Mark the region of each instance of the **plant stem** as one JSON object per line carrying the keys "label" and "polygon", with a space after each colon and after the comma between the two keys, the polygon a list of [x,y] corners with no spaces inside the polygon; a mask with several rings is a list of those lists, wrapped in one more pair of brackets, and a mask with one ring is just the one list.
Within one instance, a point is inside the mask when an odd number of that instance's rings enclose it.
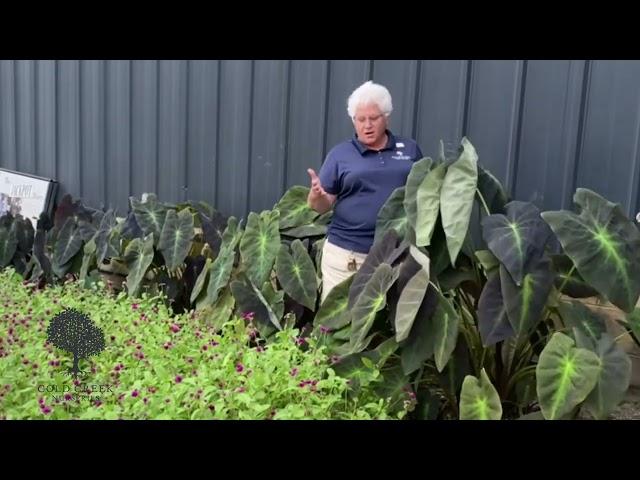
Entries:
{"label": "plant stem", "polygon": [[476,192],[478,195],[485,210],[487,214],[487,215],[491,215],[491,213],[489,209],[483,196],[479,190],[479,189],[476,188]]}

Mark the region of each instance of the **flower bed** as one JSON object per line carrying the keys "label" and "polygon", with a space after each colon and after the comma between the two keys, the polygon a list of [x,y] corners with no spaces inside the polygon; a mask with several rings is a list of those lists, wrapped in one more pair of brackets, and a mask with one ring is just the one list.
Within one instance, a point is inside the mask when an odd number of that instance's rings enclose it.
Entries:
{"label": "flower bed", "polygon": [[[110,296],[99,285],[88,291],[76,283],[39,290],[23,281],[11,268],[0,273],[0,419],[356,419],[389,418],[389,403],[374,394],[375,381],[367,388],[360,388],[357,399],[348,393],[348,380],[336,375],[331,367],[331,360],[312,339],[301,340],[296,329],[286,328],[267,344],[256,341],[255,330],[245,319],[237,318],[225,324],[222,332],[217,332],[194,312],[174,316],[159,298],[144,297],[138,301],[130,299],[123,293],[116,297]],[[96,355],[80,360],[79,366],[83,373],[76,378],[67,374],[73,363],[73,355],[47,342],[47,329],[52,318],[67,309],[74,309],[87,315],[104,334],[105,349]],[[403,417],[403,411],[393,417]]]}

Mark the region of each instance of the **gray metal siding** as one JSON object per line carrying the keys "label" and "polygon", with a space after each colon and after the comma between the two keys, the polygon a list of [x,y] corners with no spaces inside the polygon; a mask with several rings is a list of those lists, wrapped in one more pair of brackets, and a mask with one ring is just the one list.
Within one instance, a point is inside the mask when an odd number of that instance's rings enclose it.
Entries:
{"label": "gray metal siding", "polygon": [[480,162],[494,172],[516,198],[533,201],[544,209],[571,208],[574,189],[581,186],[593,189],[621,205],[629,215],[640,210],[640,160],[637,155],[640,126],[640,61],[525,60],[224,60],[220,61],[170,60],[12,61],[0,61],[0,166],[57,179],[61,185],[60,194],[68,192],[96,207],[116,207],[122,216],[128,209],[128,196],[155,191],[163,201],[205,200],[226,214],[241,215],[270,208],[289,186],[308,183],[307,167],[318,170],[330,148],[353,134],[346,112],[346,99],[354,88],[369,78],[386,85],[393,95],[394,109],[390,126],[395,133],[416,138],[426,156],[437,156],[440,138],[448,150],[455,150],[462,135],[468,136],[479,152]]}

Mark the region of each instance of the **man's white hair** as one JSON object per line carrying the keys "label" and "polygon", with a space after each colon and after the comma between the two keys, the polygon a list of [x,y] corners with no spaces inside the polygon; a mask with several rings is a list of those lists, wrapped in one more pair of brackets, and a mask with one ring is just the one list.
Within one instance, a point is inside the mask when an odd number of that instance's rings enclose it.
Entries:
{"label": "man's white hair", "polygon": [[364,106],[370,104],[374,104],[378,106],[384,115],[388,117],[391,113],[393,109],[391,96],[387,88],[379,84],[374,83],[371,81],[367,81],[352,92],[347,101],[347,110],[350,118],[354,119],[356,110],[360,106]]}

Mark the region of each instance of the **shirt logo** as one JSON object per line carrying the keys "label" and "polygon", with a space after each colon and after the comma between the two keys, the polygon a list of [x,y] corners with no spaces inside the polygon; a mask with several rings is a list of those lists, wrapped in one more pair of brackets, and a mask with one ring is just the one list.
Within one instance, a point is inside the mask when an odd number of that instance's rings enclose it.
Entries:
{"label": "shirt logo", "polygon": [[406,155],[401,151],[396,151],[396,155],[392,156],[391,158],[398,160],[410,160],[411,158],[410,156]]}

